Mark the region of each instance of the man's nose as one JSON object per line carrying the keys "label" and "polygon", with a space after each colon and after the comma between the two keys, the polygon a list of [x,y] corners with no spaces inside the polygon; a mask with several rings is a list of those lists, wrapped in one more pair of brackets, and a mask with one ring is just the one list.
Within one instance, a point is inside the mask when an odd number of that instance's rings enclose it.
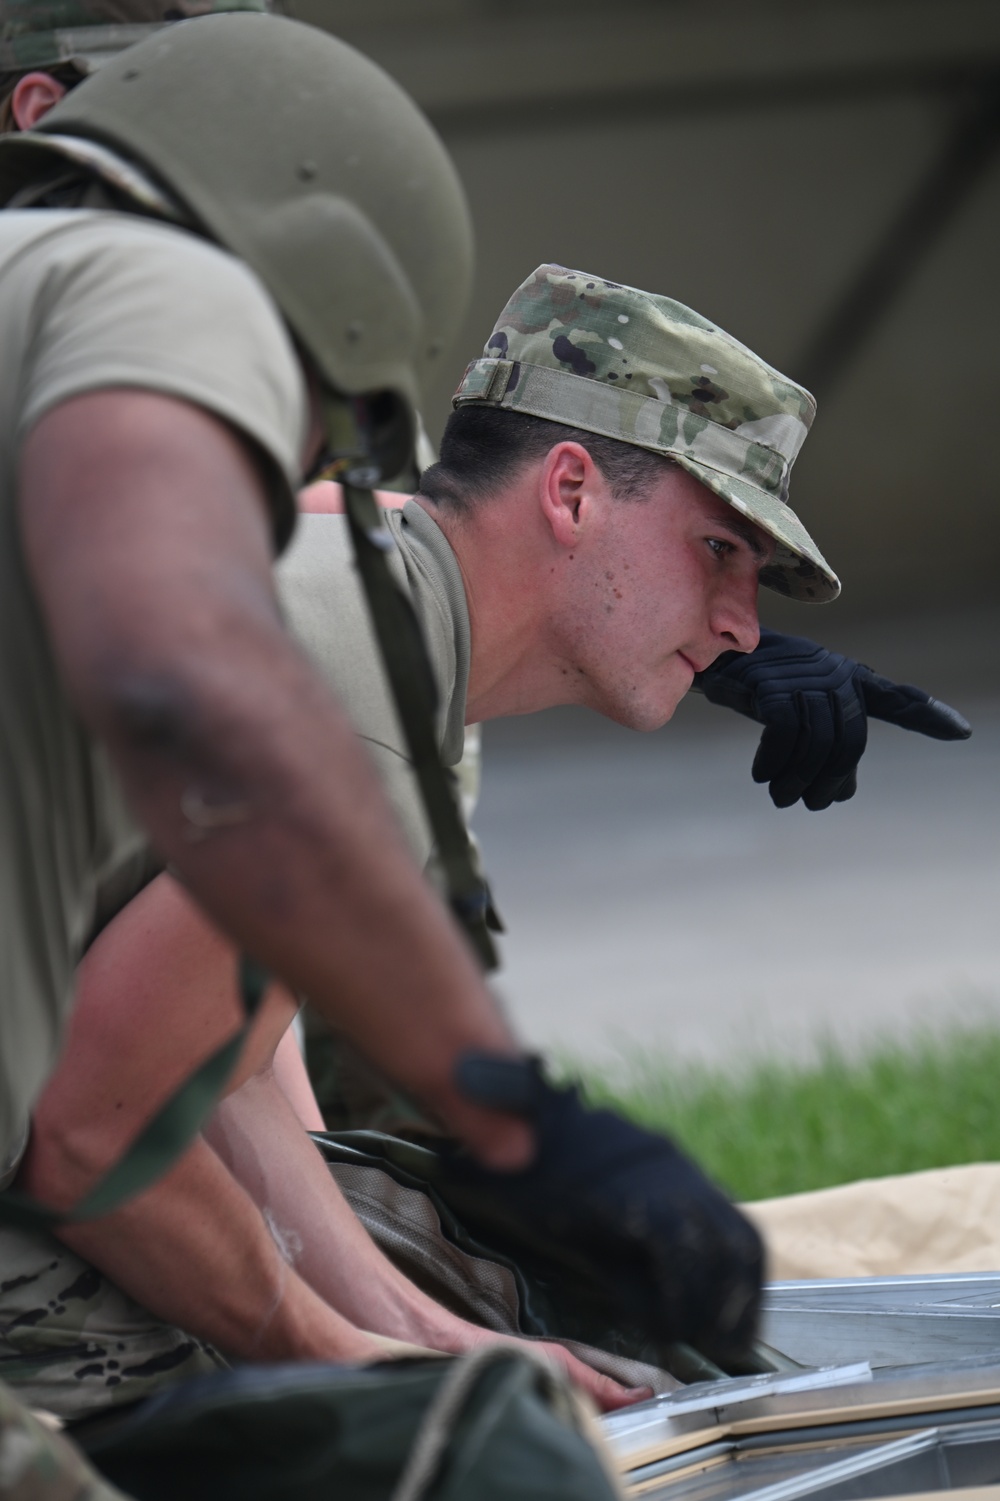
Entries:
{"label": "man's nose", "polygon": [[716,602],[712,623],[716,633],[725,643],[719,650],[734,650],[746,653],[752,652],[759,644],[760,634],[757,600],[758,584],[755,576],[752,580],[727,590]]}

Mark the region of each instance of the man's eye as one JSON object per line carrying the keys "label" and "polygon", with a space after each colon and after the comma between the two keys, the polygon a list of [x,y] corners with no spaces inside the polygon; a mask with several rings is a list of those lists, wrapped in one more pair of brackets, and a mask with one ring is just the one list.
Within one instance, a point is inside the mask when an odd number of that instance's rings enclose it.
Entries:
{"label": "man's eye", "polygon": [[727,557],[735,551],[735,544],[726,540],[718,538],[708,538],[708,543],[709,547],[717,557],[722,558]]}

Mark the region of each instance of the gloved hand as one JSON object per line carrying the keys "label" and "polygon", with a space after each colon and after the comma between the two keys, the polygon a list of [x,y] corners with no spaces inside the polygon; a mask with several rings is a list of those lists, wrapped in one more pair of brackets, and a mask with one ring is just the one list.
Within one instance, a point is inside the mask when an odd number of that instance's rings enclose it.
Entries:
{"label": "gloved hand", "polygon": [[485,1054],[467,1054],[456,1067],[456,1083],[463,1094],[478,1103],[525,1117],[535,1126],[538,1153],[529,1169],[513,1173],[487,1170],[457,1148],[445,1152],[437,1188],[447,1203],[501,1237],[507,1247],[540,1256],[560,1275],[571,1281],[600,1313],[641,1329],[667,1360],[667,1346],[682,1340],[720,1364],[745,1356],[754,1336],[763,1270],[763,1246],[755,1229],[666,1137],[646,1131],[609,1111],[585,1108],[575,1089],[552,1087],[535,1059],[516,1060]]}
{"label": "gloved hand", "polygon": [[853,796],[857,788],[856,769],[866,745],[868,717],[874,717],[940,740],[968,739],[972,727],[958,712],[913,686],[895,684],[865,666],[804,639],[762,629],[759,646],[750,654],[728,652],[695,678],[695,685],[711,702],[732,708],[765,726],[751,770],[755,782],[769,782],[771,799],[778,808],[792,806],[800,797],[807,808],[818,811]]}

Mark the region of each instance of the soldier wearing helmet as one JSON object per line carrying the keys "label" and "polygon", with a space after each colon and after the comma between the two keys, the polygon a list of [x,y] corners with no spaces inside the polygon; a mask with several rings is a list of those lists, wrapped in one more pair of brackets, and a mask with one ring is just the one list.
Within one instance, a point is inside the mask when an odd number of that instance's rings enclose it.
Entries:
{"label": "soldier wearing helmet", "polygon": [[[410,204],[405,246],[398,257],[378,240],[377,229],[348,198],[302,192],[321,201],[310,219],[309,204],[288,205],[272,195],[273,237],[286,236],[283,246],[268,242],[265,224],[255,253],[270,266],[269,285],[283,284],[286,305],[293,309],[304,341],[321,336],[309,291],[324,313],[335,304],[308,260],[323,251],[322,236],[331,237],[329,265],[337,267],[339,248],[345,272],[355,275],[352,309],[361,315],[346,329],[347,357],[330,340],[325,358],[337,366],[338,387],[323,390],[320,374],[309,367],[321,403],[343,402],[342,386],[373,384],[376,392],[370,433],[376,441],[367,461],[383,464],[388,479],[406,455],[415,379],[406,358],[393,361],[395,342],[402,343],[413,367],[439,355],[451,309],[442,289],[461,300],[467,233],[462,206],[436,144],[425,130],[400,167],[411,188],[421,190],[421,211]],[[385,1344],[356,1326],[414,1337],[440,1348],[461,1349],[482,1334],[428,1299],[377,1255],[344,1203],[326,1179],[339,1232],[337,1285],[317,1291],[303,1283],[297,1299],[287,1294],[299,1279],[283,1272],[283,1301],[289,1309],[284,1331],[269,1328],[268,1339],[287,1355],[354,1358],[385,1352]],[[42,1330],[33,1343],[34,1354],[22,1372],[32,1395],[68,1413],[57,1391],[73,1396],[72,1411],[87,1410],[96,1389],[100,1401],[120,1396],[130,1401],[162,1382],[214,1368],[220,1359],[203,1340],[147,1317],[127,1350],[105,1351],[106,1369],[99,1356],[105,1298],[91,1275],[87,1293],[72,1301],[81,1332],[89,1336],[86,1357],[62,1355],[63,1339],[57,1333],[54,1350],[47,1350]],[[4,14],[5,61],[24,64],[7,97],[9,121],[18,129],[37,125],[69,87],[151,33],[177,29],[148,5],[88,8],[64,6],[35,10],[30,20],[50,24],[48,32],[29,32],[14,6]],[[132,215],[139,209],[172,223],[191,223],[159,183],[153,184],[130,158],[106,149],[108,122],[98,109],[94,135],[57,132],[51,137],[23,137],[5,157],[9,184],[16,183],[20,202],[67,205],[83,202],[106,213],[109,208]],[[214,1155],[199,1143],[197,1148],[224,1185],[212,1195],[215,1220],[209,1267],[198,1267],[196,1259],[181,1264],[188,1291],[216,1316],[208,1334],[231,1354],[267,1358],[253,1304],[260,1301],[260,1286],[244,1284],[249,1252],[256,1247],[258,1285],[272,1275],[275,1247],[266,1225]],[[26,1257],[37,1261],[27,1279],[38,1293],[43,1281],[60,1307],[68,1249],[46,1235],[0,1229],[0,1261],[5,1279],[16,1261],[22,1275]],[[91,895],[91,937],[156,871],[160,863],[143,849],[131,857],[112,861]],[[418,119],[388,82],[357,58],[361,72],[356,94],[344,107],[356,115],[359,96],[369,108],[380,104],[387,129],[410,136]],[[288,1021],[287,1004],[276,989],[267,1004],[248,1055],[269,1061],[275,1038]],[[597,1398],[608,1403],[625,1394],[560,1351],[560,1358],[585,1380]],[[300,190],[337,164],[318,162],[311,157],[293,157],[292,183]],[[359,1243],[366,1247],[363,1286],[368,1301],[351,1294],[350,1277],[344,1271],[358,1255]],[[78,1197],[77,1186],[50,1180],[41,1184],[44,1197]],[[141,1236],[122,1236],[111,1216],[112,1237],[120,1248],[127,1239],[132,1257],[142,1259]],[[243,1328],[227,1329],[218,1316],[227,1300],[236,1304]],[[11,1142],[7,1178],[16,1170],[26,1137],[22,1128]],[[369,191],[371,216],[387,219],[392,196],[374,202]],[[292,273],[276,264],[294,255],[296,235],[303,241]],[[86,1247],[88,1231],[66,1232],[65,1241]],[[113,1321],[122,1326],[121,1292],[113,1291]],[[80,1081],[71,1046],[68,1062],[71,1088]],[[149,1247],[143,1270],[156,1276],[157,1259]],[[252,2],[245,5],[201,7],[212,10],[265,8]],[[301,1318],[301,1307],[322,1309],[320,1318]],[[491,1019],[488,1029],[496,1042],[506,1035]],[[323,79],[313,67],[313,94],[319,96]],[[414,264],[414,243],[431,269]],[[228,240],[238,240],[244,228],[234,222]],[[426,338],[426,349],[413,349],[414,336]],[[200,32],[198,58],[204,59],[205,33]],[[354,198],[364,197],[365,187],[351,184]],[[275,382],[283,378],[279,347]],[[131,1372],[126,1384],[118,1373],[125,1365]],[[327,122],[330,132],[342,138],[346,133]],[[205,400],[204,382],[199,383],[195,395]],[[400,234],[405,215],[401,211],[395,229]],[[213,202],[209,212],[219,215],[224,209]],[[142,236],[131,250],[142,254]],[[141,17],[142,25],[118,24]],[[131,63],[123,81],[133,80]],[[341,95],[347,92],[341,68]],[[173,182],[183,170],[175,165]],[[368,147],[378,142],[369,132]]]}
{"label": "soldier wearing helmet", "polygon": [[[292,531],[294,490],[330,435],[387,476],[406,459],[421,371],[446,346],[469,284],[469,230],[461,192],[441,147],[399,89],[349,48],[286,19],[220,14],[162,28],[75,88],[35,129],[0,144],[0,313],[7,378],[0,413],[0,502],[4,532],[0,617],[4,752],[0,807],[6,1004],[0,1034],[0,1152],[14,1169],[26,1118],[63,1039],[74,969],[93,923],[96,886],[144,854],[144,828],[198,899],[246,947],[309,994],[488,1157],[513,1162],[530,1150],[531,1130],[519,1119],[464,1099],[451,1080],[453,1057],[468,1045],[517,1052],[463,945],[414,867],[346,721],[284,634],[270,579],[270,555]],[[248,1349],[275,1356],[307,1333],[315,1353],[370,1354],[374,1344],[294,1280],[272,1246],[239,1313]],[[76,1199],[95,1169],[86,1151],[57,1209]],[[405,994],[408,1022],[384,1026]],[[363,129],[364,162],[351,147]]]}
{"label": "soldier wearing helmet", "polygon": [[[0,1131],[10,1173],[24,1150],[24,1123],[63,1037],[72,971],[96,926],[98,889],[132,887],[148,854],[142,826],[202,906],[233,936],[299,989],[495,1169],[509,1172],[529,1160],[535,1129],[520,1109],[478,1096],[455,1072],[467,1053],[516,1060],[520,1051],[442,910],[422,883],[344,719],[285,637],[269,579],[269,545],[280,549],[292,528],[292,487],[328,451],[363,484],[394,475],[410,454],[421,374],[446,346],[468,285],[468,220],[452,169],[423,121],[385,75],[333,40],[268,15],[212,15],[160,28],[0,143],[0,320],[11,378],[0,422],[0,493],[7,538],[0,644],[8,751],[0,804],[4,829],[5,955],[15,1001],[0,1031]],[[367,1358],[383,1347],[286,1264],[280,1236],[253,1236],[261,1215],[224,1173],[218,1203],[230,1194],[238,1267],[212,1241],[192,1275],[239,1358]],[[65,1213],[105,1167],[98,1111],[84,1151],[69,1153],[47,1199]],[[740,1302],[750,1318],[759,1275],[756,1240],[728,1209],[709,1237],[727,1264],[737,1227]],[[127,1207],[112,1214],[126,1261],[138,1248]],[[158,1372],[184,1365],[191,1340],[147,1360]],[[121,1384],[117,1354],[106,1351],[100,1374],[109,1392]],[[63,1227],[63,1241],[86,1250],[91,1229]],[[155,1235],[144,1243],[147,1267],[166,1251]],[[727,1286],[709,1301],[736,1306]],[[186,1219],[183,1191],[170,1222]]]}

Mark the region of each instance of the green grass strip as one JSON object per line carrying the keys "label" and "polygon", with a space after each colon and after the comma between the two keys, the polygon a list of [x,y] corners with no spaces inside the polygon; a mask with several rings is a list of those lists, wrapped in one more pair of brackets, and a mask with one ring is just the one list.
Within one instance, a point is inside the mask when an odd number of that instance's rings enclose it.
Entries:
{"label": "green grass strip", "polygon": [[852,1180],[1000,1158],[1000,1027],[975,1026],[943,1034],[921,1033],[902,1044],[884,1039],[860,1057],[852,1057],[828,1042],[811,1063],[758,1060],[737,1071],[693,1065],[680,1069],[654,1053],[623,1054],[618,1067],[599,1074],[591,1065],[566,1069],[582,1079],[590,1101],[614,1106],[641,1123],[664,1130],[685,1146],[710,1175],[738,1199],[754,1200],[819,1188]]}

